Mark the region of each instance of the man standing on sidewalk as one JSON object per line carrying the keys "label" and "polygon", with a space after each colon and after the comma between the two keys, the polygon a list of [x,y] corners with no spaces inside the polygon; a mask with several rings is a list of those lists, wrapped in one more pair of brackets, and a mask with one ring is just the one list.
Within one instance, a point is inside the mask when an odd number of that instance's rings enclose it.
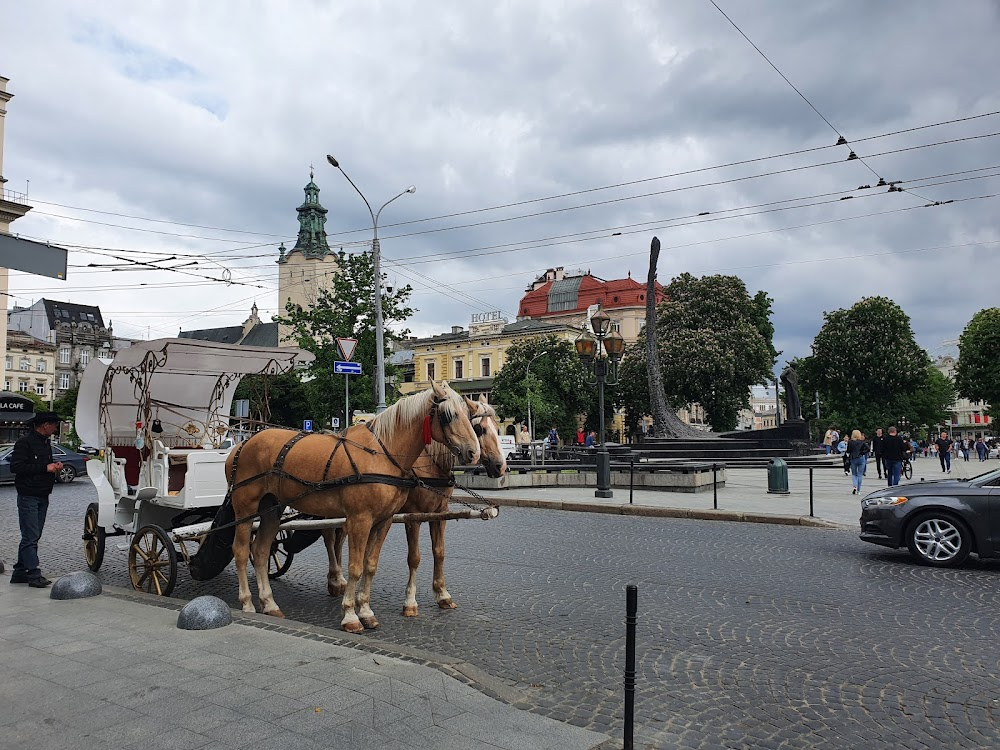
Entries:
{"label": "man standing on sidewalk", "polygon": [[951,474],[951,459],[953,444],[946,431],[942,431],[939,438],[935,442],[938,449],[938,455],[943,473]]}
{"label": "man standing on sidewalk", "polygon": [[45,522],[50,495],[58,472],[62,469],[62,463],[53,460],[51,437],[57,432],[60,418],[52,412],[39,412],[28,424],[31,430],[16,442],[10,456],[10,468],[15,477],[18,514],[21,536],[17,560],[12,571],[11,583],[25,583],[32,587],[43,589],[52,583],[42,576],[39,565],[38,545]]}
{"label": "man standing on sidewalk", "polygon": [[898,486],[900,479],[903,461],[909,452],[908,444],[903,441],[897,434],[896,426],[889,426],[888,435],[883,439],[882,448],[888,486]]}
{"label": "man standing on sidewalk", "polygon": [[881,479],[883,475],[883,443],[884,439],[883,434],[883,428],[877,427],[872,442],[872,449],[878,473],[878,478]]}

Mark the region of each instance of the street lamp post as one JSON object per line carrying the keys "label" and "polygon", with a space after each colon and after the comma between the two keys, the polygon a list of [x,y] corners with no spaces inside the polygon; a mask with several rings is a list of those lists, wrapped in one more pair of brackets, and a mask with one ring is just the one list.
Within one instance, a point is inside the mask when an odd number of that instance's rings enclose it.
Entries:
{"label": "street lamp post", "polygon": [[604,391],[605,385],[618,385],[618,366],[624,350],[624,340],[618,332],[612,329],[612,319],[598,305],[598,310],[591,316],[590,325],[593,329],[593,336],[586,327],[574,343],[579,357],[594,377],[590,385],[597,385],[599,397],[599,446],[596,456],[597,486],[594,497],[607,498],[613,497],[610,476],[610,456],[608,452],[605,437],[605,406]]}
{"label": "street lamp post", "polygon": [[530,387],[529,372],[531,364],[540,357],[548,353],[547,349],[533,356],[526,367],[526,380],[525,380],[527,400],[527,415],[529,435],[529,440],[534,440],[534,434],[531,416],[531,402]]}
{"label": "street lamp post", "polygon": [[373,210],[368,200],[339,164],[338,160],[333,155],[327,155],[327,161],[340,171],[363,200],[370,213],[373,223],[373,235],[372,248],[374,271],[374,296],[375,318],[376,354],[376,377],[378,402],[375,413],[380,413],[386,409],[385,371],[384,352],[384,330],[381,288],[380,257],[380,247],[377,230],[378,220],[383,209],[402,195],[416,193],[416,187],[411,185],[383,204],[377,211]]}

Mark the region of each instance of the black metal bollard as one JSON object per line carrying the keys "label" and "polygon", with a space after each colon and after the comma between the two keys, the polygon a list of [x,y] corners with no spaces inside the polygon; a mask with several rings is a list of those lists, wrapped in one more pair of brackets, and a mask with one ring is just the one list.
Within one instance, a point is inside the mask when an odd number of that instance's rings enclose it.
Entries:
{"label": "black metal bollard", "polygon": [[624,683],[625,699],[624,734],[624,750],[633,750],[634,720],[635,678],[635,650],[637,603],[637,587],[633,585],[627,585],[626,590],[627,595],[626,612],[626,659]]}
{"label": "black metal bollard", "polygon": [[809,469],[809,493],[810,517],[814,517],[814,507],[813,484],[813,469],[811,466]]}
{"label": "black metal bollard", "polygon": [[630,485],[629,504],[633,504],[634,477],[634,457],[630,457]]}
{"label": "black metal bollard", "polygon": [[718,510],[717,485],[717,471],[718,469],[717,464],[713,464],[712,468],[713,470],[713,509]]}

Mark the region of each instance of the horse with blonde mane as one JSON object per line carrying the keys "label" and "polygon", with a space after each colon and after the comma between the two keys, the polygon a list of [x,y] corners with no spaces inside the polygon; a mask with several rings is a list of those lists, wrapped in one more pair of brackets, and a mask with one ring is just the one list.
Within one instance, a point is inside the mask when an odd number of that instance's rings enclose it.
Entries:
{"label": "horse with blonde mane", "polygon": [[[479,439],[471,423],[467,402],[448,386],[432,383],[431,388],[399,400],[366,425],[353,426],[341,435],[306,433],[280,429],[263,430],[234,448],[225,462],[235,518],[242,520],[259,515],[259,528],[252,536],[250,522],[236,524],[233,548],[239,583],[239,596],[244,612],[255,612],[247,576],[253,535],[253,559],[267,561],[283,512],[287,508],[323,518],[344,518],[349,541],[348,578],[344,593],[342,629],[355,634],[378,625],[364,589],[357,586],[363,577],[375,577],[384,532],[417,482],[412,467],[432,440],[442,443],[461,461],[472,464],[480,459]],[[254,567],[263,613],[283,618],[271,591],[266,564]]]}
{"label": "horse with blonde mane", "polygon": [[[454,489],[454,476],[455,456],[441,443],[433,442],[424,448],[424,454],[413,467],[415,474],[425,483],[410,489],[400,513],[443,513],[447,511]],[[479,436],[481,452],[480,463],[490,478],[499,478],[507,472],[506,457],[500,442],[496,412],[481,395],[479,402],[468,400],[473,426]],[[433,577],[433,591],[438,606],[443,609],[452,609],[457,607],[446,587],[444,572],[445,547],[444,536],[446,520],[429,521],[434,564]],[[402,614],[407,617],[416,617],[419,611],[416,596],[416,575],[421,559],[419,544],[420,522],[405,522],[408,552],[407,558],[409,574]],[[343,577],[341,563],[342,545],[345,533],[342,528],[323,530],[329,558],[328,593],[333,597],[344,593],[347,583]],[[362,583],[369,600],[371,581],[366,575]]]}

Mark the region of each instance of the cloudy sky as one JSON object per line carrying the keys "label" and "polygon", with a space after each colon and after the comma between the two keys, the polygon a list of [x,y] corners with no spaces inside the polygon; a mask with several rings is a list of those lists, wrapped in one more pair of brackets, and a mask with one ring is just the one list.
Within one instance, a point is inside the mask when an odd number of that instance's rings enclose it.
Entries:
{"label": "cloudy sky", "polygon": [[[72,248],[67,282],[11,274],[12,302],[25,305],[42,296],[99,306],[120,335],[155,338],[186,329],[239,324],[255,301],[266,320],[277,310],[277,243],[295,243],[297,207],[313,164],[332,245],[357,250],[372,232],[362,200],[324,157],[331,152],[376,207],[411,184],[418,186],[383,212],[379,229],[389,283],[414,286],[412,332],[426,336],[468,323],[472,313],[503,310],[512,320],[525,287],[548,267],[589,270],[602,278],[646,277],[650,237],[661,238],[660,281],[681,273],[734,273],[774,298],[776,344],[786,357],[806,354],[824,314],[878,293],[893,298],[910,314],[920,343],[934,355],[944,353],[976,310],[997,305],[1000,172],[1000,6],[995,0],[850,2],[715,0],[776,67],[772,67],[709,0],[597,2],[235,2],[66,2],[6,3],[0,74],[10,79],[4,169],[7,190],[29,191],[33,211],[11,230]],[[122,259],[167,265],[198,262],[173,272],[108,270]],[[880,178],[904,190],[876,187]]]}

